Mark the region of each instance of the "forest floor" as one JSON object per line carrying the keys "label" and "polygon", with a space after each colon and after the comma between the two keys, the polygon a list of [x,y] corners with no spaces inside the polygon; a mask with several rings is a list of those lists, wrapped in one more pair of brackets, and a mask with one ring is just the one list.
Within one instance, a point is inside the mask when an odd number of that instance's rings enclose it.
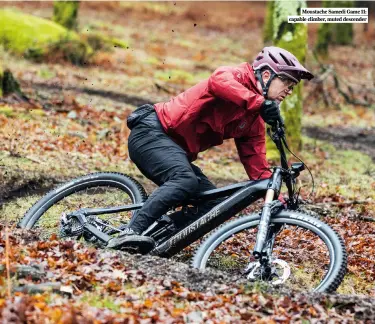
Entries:
{"label": "forest floor", "polygon": [[[37,282],[55,281],[73,287],[73,291],[52,295],[48,292],[31,296],[19,293],[7,302],[5,272],[1,278],[3,285],[0,298],[3,319],[23,313],[31,321],[43,318],[66,323],[73,319],[111,323],[117,318],[163,321],[218,322],[262,320],[279,322],[332,319],[338,322],[374,319],[373,306],[375,274],[375,114],[374,109],[375,95],[369,86],[374,84],[375,69],[372,61],[375,51],[371,41],[375,37],[374,28],[364,33],[358,23],[355,27],[355,47],[336,46],[327,61],[318,62],[308,53],[309,68],[319,75],[323,64],[330,64],[333,72],[322,82],[304,83],[303,147],[299,154],[312,171],[315,179],[315,197],[308,202],[344,238],[349,257],[348,273],[338,291],[340,295],[303,295],[296,293],[270,292],[260,287],[254,287],[223,272],[200,273],[179,262],[151,257],[134,256],[99,250],[76,243],[74,256],[68,243],[52,240],[45,242],[37,241],[38,234],[16,231],[11,237],[13,266],[36,264],[43,265],[42,276]],[[198,4],[178,3],[116,3],[82,2],[79,15],[80,30],[116,37],[129,43],[129,48],[97,52],[87,67],[77,67],[53,58],[49,61],[36,63],[12,55],[0,48],[0,57],[18,78],[30,102],[21,104],[14,97],[0,100],[0,219],[14,225],[34,202],[55,185],[74,177],[97,171],[112,171],[130,174],[143,184],[149,193],[155,188],[136,168],[127,155],[127,130],[123,121],[135,107],[143,103],[164,101],[210,75],[218,66],[237,64],[255,56],[262,46],[262,29],[265,6],[260,2],[230,4],[226,3]],[[232,141],[227,141],[222,146],[207,150],[196,162],[218,187],[247,179]],[[52,4],[45,2],[17,2],[5,4],[47,19],[52,16]],[[339,76],[340,86],[356,100],[372,103],[372,107],[349,103],[340,94],[332,77],[334,72]],[[311,188],[311,179],[305,173],[302,177],[302,196],[306,198]],[[316,36],[316,26],[309,26],[309,45],[311,49]],[[358,81],[357,67],[370,71]],[[12,280],[13,286],[30,282],[29,278]],[[4,235],[0,243],[0,255],[4,254]],[[357,57],[364,57],[363,62],[357,63]]]}

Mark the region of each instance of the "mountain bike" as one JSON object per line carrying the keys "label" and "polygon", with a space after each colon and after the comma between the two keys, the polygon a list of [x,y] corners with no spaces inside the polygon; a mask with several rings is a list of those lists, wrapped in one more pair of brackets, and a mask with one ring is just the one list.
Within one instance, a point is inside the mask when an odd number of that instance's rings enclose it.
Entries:
{"label": "mountain bike", "polygon": [[[174,208],[151,225],[141,234],[153,238],[156,246],[150,251],[135,251],[170,258],[214,229],[197,248],[191,262],[192,266],[199,269],[210,267],[224,270],[242,276],[250,281],[263,281],[276,286],[280,285],[297,290],[325,292],[333,292],[338,288],[346,272],[347,256],[343,241],[335,231],[320,219],[300,211],[296,180],[306,165],[301,161],[288,165],[285,148],[289,150],[287,144],[283,125],[279,123],[267,131],[280,153],[281,166],[273,167],[271,178],[243,182],[204,192],[184,202],[183,206],[174,206],[178,209],[190,206],[198,206],[201,202],[223,198],[224,200],[205,214],[177,229],[173,216]],[[87,241],[105,247],[109,240],[120,233],[133,213],[142,206],[147,197],[145,190],[140,183],[128,175],[108,172],[98,172],[74,179],[51,191],[38,201],[28,210],[18,225],[23,228],[29,229],[39,226],[46,238],[53,234]],[[242,216],[229,220],[260,198],[265,198],[261,212]],[[284,182],[288,191],[286,206],[277,199]]]}

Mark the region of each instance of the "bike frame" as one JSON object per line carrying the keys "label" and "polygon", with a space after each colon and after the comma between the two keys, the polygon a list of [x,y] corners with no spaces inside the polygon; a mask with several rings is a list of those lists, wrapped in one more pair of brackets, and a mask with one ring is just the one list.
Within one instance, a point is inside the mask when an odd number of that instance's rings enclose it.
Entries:
{"label": "bike frame", "polygon": [[[267,179],[252,181],[248,181],[233,185],[228,186],[218,189],[210,190],[202,193],[193,200],[188,201],[189,204],[216,199],[222,197],[228,197],[226,199],[197,220],[181,230],[165,242],[158,246],[153,253],[156,254],[162,254],[171,248],[180,250],[230,218],[234,215],[248,206],[258,199],[265,196],[265,195],[271,179]],[[88,221],[87,217],[90,216],[109,214],[140,209],[144,203],[136,204],[105,208],[99,208],[81,209],[70,214],[70,216],[76,216],[85,229],[104,242],[108,242],[112,237],[100,231]]]}
{"label": "bike frame", "polygon": [[[228,197],[208,212],[192,223],[188,225],[164,240],[159,241],[157,245],[150,253],[156,255],[167,257],[174,255],[224,222],[260,198],[265,198],[265,202],[260,216],[260,220],[256,243],[253,253],[256,259],[260,259],[261,263],[267,265],[276,234],[279,229],[270,230],[270,225],[272,203],[279,195],[283,180],[285,181],[289,193],[288,207],[292,209],[296,208],[297,204],[293,196],[293,181],[299,175],[299,171],[303,170],[303,166],[301,163],[293,169],[289,169],[283,144],[286,146],[284,128],[278,125],[268,132],[280,152],[281,163],[281,167],[275,167],[271,177],[267,179],[248,181],[201,193],[196,197],[188,201],[187,205],[224,197]],[[76,217],[83,226],[85,230],[89,232],[105,243],[109,242],[112,237],[98,229],[89,222],[85,217],[140,209],[144,203],[106,208],[82,209],[69,214]],[[158,221],[145,230],[144,235],[148,232],[152,238],[152,231],[150,230]]]}

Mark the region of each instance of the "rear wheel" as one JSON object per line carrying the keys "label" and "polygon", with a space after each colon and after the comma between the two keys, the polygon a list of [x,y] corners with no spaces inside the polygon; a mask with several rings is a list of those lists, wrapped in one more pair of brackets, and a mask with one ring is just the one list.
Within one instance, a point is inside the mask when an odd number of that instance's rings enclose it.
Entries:
{"label": "rear wheel", "polygon": [[[40,227],[42,234],[44,240],[53,234],[61,235],[61,218],[74,211],[84,208],[97,208],[112,207],[136,203],[141,203],[145,201],[147,197],[145,190],[137,181],[126,175],[118,173],[101,172],[91,174],[78,178],[72,180],[53,190],[47,194],[38,201],[28,210],[19,224],[20,227],[28,229]],[[100,221],[115,227],[128,222],[132,215],[130,211],[113,214],[103,215],[98,217]]]}
{"label": "rear wheel", "polygon": [[272,253],[272,276],[265,276],[259,263],[251,256],[255,243],[260,217],[254,214],[237,219],[224,225],[211,235],[198,249],[192,261],[193,267],[201,269],[212,267],[243,275],[251,281],[259,280],[266,281],[272,284],[282,285],[294,290],[307,291],[332,292],[336,290],[342,281],[346,271],[346,251],[342,240],[335,231],[323,222],[308,215],[290,211],[283,211],[272,217],[270,226],[281,228],[276,237]]}

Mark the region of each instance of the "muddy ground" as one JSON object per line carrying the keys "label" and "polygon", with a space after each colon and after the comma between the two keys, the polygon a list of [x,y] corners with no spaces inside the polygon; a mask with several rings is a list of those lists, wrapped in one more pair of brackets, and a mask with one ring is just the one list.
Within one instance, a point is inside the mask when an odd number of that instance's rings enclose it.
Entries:
{"label": "muddy ground", "polygon": [[320,127],[304,127],[304,133],[308,136],[312,138],[328,141],[333,144],[336,148],[340,149],[344,149],[357,150],[370,156],[375,163],[375,128],[341,127],[328,127],[324,128]]}

